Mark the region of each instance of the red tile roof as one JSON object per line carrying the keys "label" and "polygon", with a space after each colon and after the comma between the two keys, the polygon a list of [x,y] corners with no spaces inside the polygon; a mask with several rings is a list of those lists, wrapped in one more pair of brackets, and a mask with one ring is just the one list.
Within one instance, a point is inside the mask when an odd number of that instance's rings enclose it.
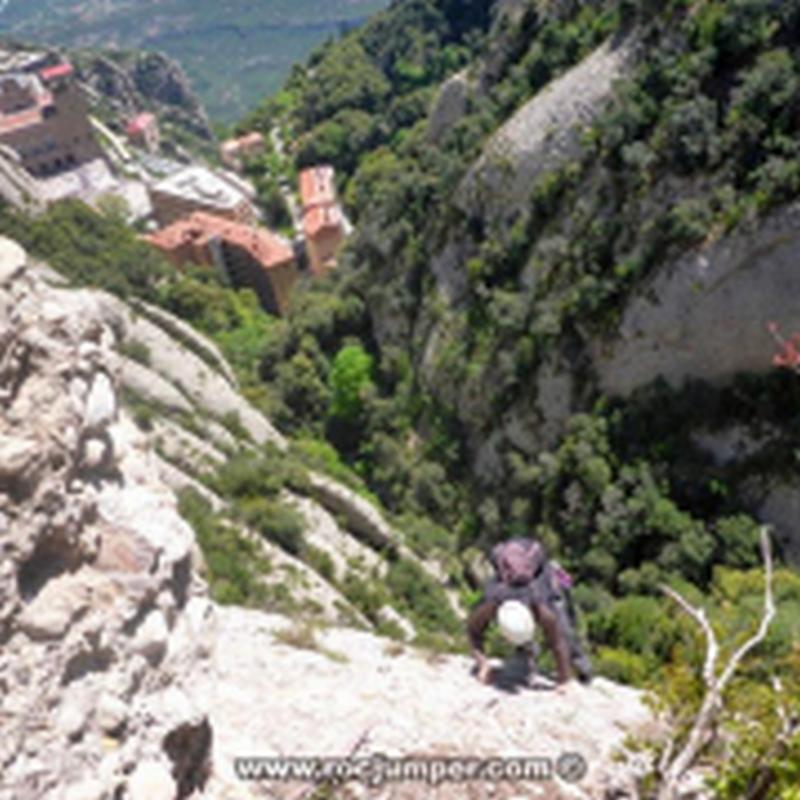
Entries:
{"label": "red tile roof", "polygon": [[142,112],[130,120],[126,126],[126,133],[129,135],[134,135],[142,132],[155,123],[156,119],[153,113],[147,112]]}
{"label": "red tile roof", "polygon": [[151,244],[167,252],[171,252],[184,248],[195,248],[199,251],[206,248],[213,238],[218,237],[230,245],[237,246],[245,250],[267,270],[286,264],[294,259],[294,254],[289,244],[266,229],[253,227],[229,221],[220,217],[202,212],[195,212],[188,218],[182,219],[163,229],[146,237]]}
{"label": "red tile roof", "polygon": [[299,177],[299,186],[302,205],[304,209],[320,205],[331,205],[336,203],[336,194],[334,180],[334,168],[326,164],[301,170]]}
{"label": "red tile roof", "polygon": [[37,107],[30,109],[11,115],[0,117],[0,134],[8,132],[40,123],[42,119],[41,109]]}
{"label": "red tile roof", "polygon": [[52,66],[44,68],[39,71],[39,75],[42,80],[47,81],[72,75],[74,71],[73,66],[68,62],[62,62],[62,63]]}

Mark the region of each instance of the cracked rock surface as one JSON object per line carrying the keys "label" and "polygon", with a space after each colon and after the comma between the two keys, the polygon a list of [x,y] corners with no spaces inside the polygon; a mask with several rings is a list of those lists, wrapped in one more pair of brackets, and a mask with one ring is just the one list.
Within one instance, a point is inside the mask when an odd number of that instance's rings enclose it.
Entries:
{"label": "cracked rock surface", "polygon": [[25,269],[25,253],[4,239],[0,243],[0,625],[0,798],[4,800],[36,798],[187,797],[203,779],[211,750],[211,729],[205,712],[188,698],[186,680],[207,661],[210,645],[205,634],[207,618],[214,612],[202,584],[193,577],[191,528],[177,515],[174,495],[154,477],[158,473],[137,429],[119,408],[111,348],[115,337],[94,306],[91,293],[48,288]]}

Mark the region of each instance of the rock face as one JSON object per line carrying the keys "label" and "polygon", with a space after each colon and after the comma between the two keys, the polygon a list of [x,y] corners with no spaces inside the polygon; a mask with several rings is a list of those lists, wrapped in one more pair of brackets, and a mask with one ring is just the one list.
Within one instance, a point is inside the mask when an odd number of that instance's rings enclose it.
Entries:
{"label": "rock face", "polygon": [[177,513],[173,494],[156,479],[152,454],[132,422],[120,410],[110,349],[115,336],[82,293],[47,288],[23,268],[24,253],[5,241],[0,244],[0,523],[3,547],[0,579],[0,797],[18,800],[48,797],[103,798],[127,791],[129,797],[185,797],[203,782],[211,748],[211,730],[205,713],[188,698],[186,680],[207,659],[206,620],[213,610],[192,568],[193,532]]}
{"label": "rock face", "polygon": [[396,549],[398,545],[397,535],[389,526],[377,510],[368,502],[351,490],[328,477],[311,471],[309,478],[311,492],[322,505],[336,513],[344,516],[349,527],[369,544],[377,549]]}
{"label": "rock face", "polygon": [[[239,394],[229,367],[213,344],[202,338],[195,332],[189,337],[184,330],[185,324],[163,311],[155,312],[147,306],[133,309],[112,295],[97,291],[89,293],[106,323],[114,329],[121,342],[139,345],[147,354],[147,365],[127,360],[122,360],[121,377],[123,385],[150,401],[179,411],[196,413],[205,417],[234,419],[255,444],[272,443],[281,448],[286,446],[285,440],[269,421]],[[216,441],[221,439],[214,428],[209,428],[212,438]]]}
{"label": "rock face", "polygon": [[466,112],[470,86],[467,71],[465,70],[453,76],[443,83],[435,100],[429,116],[428,125],[428,136],[431,142],[438,144],[449,129],[461,119]]}
{"label": "rock face", "polygon": [[[328,510],[344,519],[347,529],[372,548],[379,551],[386,552],[416,563],[436,581],[444,583],[446,578],[440,568],[432,562],[419,559],[404,543],[397,531],[393,530],[376,508],[349,488],[328,477],[311,471],[308,475],[310,492],[317,502]],[[452,608],[457,614],[463,611],[454,592],[448,592],[448,599]]]}
{"label": "rock face", "polygon": [[764,372],[773,368],[770,359],[776,348],[766,329],[767,322],[775,320],[788,335],[800,329],[800,311],[795,300],[800,289],[800,276],[796,268],[800,245],[800,205],[794,205],[765,219],[756,229],[728,237],[711,246],[691,253],[676,263],[662,269],[627,303],[615,339],[597,344],[592,357],[601,387],[608,394],[623,395],[660,377],[677,387],[690,377],[721,384],[739,372]]}
{"label": "rock face", "polygon": [[[669,264],[660,265],[620,307],[621,323],[605,337],[592,338],[577,354],[566,339],[525,376],[525,389],[498,415],[489,401],[493,394],[481,390],[493,384],[495,363],[486,364],[474,380],[453,381],[441,363],[460,337],[464,306],[470,302],[466,264],[480,250],[463,225],[429,262],[438,294],[416,312],[414,333],[401,340],[402,326],[382,321],[374,326],[383,343],[415,349],[422,384],[456,412],[465,429],[473,476],[486,485],[501,485],[508,468],[504,456],[511,447],[530,457],[557,445],[568,417],[591,406],[600,394],[623,398],[661,378],[677,389],[694,378],[722,387],[740,373],[768,374],[777,347],[765,327],[774,320],[788,338],[800,329],[800,314],[795,298],[800,287],[796,266],[799,248],[800,205],[795,203],[700,247]],[[464,213],[496,227],[500,233],[516,212],[524,210],[535,179],[578,153],[581,127],[594,119],[613,93],[612,83],[637,59],[645,57],[633,35],[623,42],[609,42],[536,95],[494,134],[480,159],[471,168],[454,200]],[[757,493],[747,495],[749,510],[768,523],[774,521],[794,560],[798,558],[797,536],[788,526],[794,502],[784,489],[772,492],[768,503]],[[537,286],[535,260],[521,274],[521,298],[533,304],[544,289]],[[390,317],[388,305],[376,305],[378,316]],[[587,383],[578,374],[590,376]]]}
{"label": "rock face", "polygon": [[209,363],[226,378],[231,385],[236,386],[236,377],[217,345],[206,337],[201,335],[189,324],[165,310],[134,299],[131,303],[136,311],[141,311],[142,315],[156,324],[167,332],[172,334],[177,341],[182,342],[189,348],[202,352],[205,359]]}
{"label": "rock face", "polygon": [[622,42],[608,42],[562,76],[549,84],[512,116],[493,136],[480,159],[467,174],[458,193],[458,205],[467,215],[491,221],[507,221],[526,207],[532,189],[538,178],[566,161],[579,155],[581,129],[595,120],[610,99],[614,82],[619,79],[635,54],[635,41],[630,39]]}
{"label": "rock face", "polygon": [[[437,299],[417,314],[411,335],[398,324],[386,321],[399,316],[378,302],[372,318],[382,345],[419,346],[420,377],[427,389],[456,410],[466,429],[476,477],[490,484],[502,473],[500,452],[508,441],[530,453],[557,440],[564,420],[570,415],[573,390],[570,364],[564,371],[552,359],[530,378],[530,391],[519,407],[511,409],[488,431],[486,421],[494,418],[490,397],[482,387],[493,382],[498,364],[489,364],[475,381],[452,381],[441,368],[440,358],[462,334],[463,317],[457,312],[470,302],[467,263],[480,252],[480,246],[465,224],[452,233],[432,259],[429,266],[436,280]],[[624,39],[610,39],[589,56],[539,91],[494,133],[454,194],[453,203],[469,219],[479,221],[502,242],[512,222],[528,211],[531,193],[539,178],[580,156],[582,131],[596,120],[612,100],[614,84],[639,57],[640,43],[633,32]],[[448,95],[457,91],[445,85],[433,110],[430,124],[448,109]],[[498,26],[504,18],[516,19],[525,9],[512,1],[498,11]],[[526,287],[532,297],[535,288]]]}
{"label": "rock face", "polygon": [[[338,628],[303,636],[282,617],[226,608],[218,615],[214,667],[193,687],[196,695],[213,698],[211,718],[215,733],[214,774],[230,785],[236,781],[234,758],[246,756],[280,757],[375,758],[372,765],[376,785],[369,787],[352,782],[342,797],[401,799],[520,798],[631,797],[632,763],[611,758],[627,734],[652,732],[653,722],[638,693],[598,679],[592,687],[572,686],[562,697],[546,689],[515,688],[513,663],[493,687],[480,684],[470,673],[470,660],[463,657],[427,657],[415,650],[355,631]],[[388,767],[391,759],[413,757],[440,759],[451,757],[477,758],[539,756],[555,760],[567,750],[585,758],[589,773],[575,783],[560,779],[536,782],[444,782],[434,788],[418,780],[378,783],[381,765]],[[300,782],[252,781],[273,798],[304,797]]]}

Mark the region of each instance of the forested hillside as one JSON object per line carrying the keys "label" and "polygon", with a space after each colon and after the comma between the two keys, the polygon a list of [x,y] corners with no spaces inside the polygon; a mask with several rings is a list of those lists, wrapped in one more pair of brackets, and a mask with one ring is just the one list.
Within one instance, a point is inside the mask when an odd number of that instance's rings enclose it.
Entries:
{"label": "forested hillside", "polygon": [[[291,129],[299,135],[298,162],[332,159],[359,227],[336,285],[307,293],[264,360],[262,371],[275,392],[276,416],[286,428],[324,432],[392,507],[403,508],[425,496],[421,509],[458,530],[462,545],[495,537],[502,529],[559,528],[570,440],[597,456],[580,492],[586,501],[612,483],[625,464],[647,464],[648,477],[633,480],[661,488],[682,513],[710,523],[741,511],[725,474],[693,452],[687,437],[699,426],[755,416],[778,425],[789,416],[797,389],[794,377],[771,369],[772,341],[763,329],[765,359],[761,373],[711,385],[644,385],[632,397],[605,399],[597,384],[590,348],[618,325],[627,299],[656,271],[700,243],[709,247],[732,231],[746,230],[797,194],[796,67],[790,48],[800,17],[793,4],[675,2],[657,13],[643,3],[548,4],[539,14],[531,7],[488,28],[489,4],[472,4],[470,14],[453,14],[444,3],[401,4],[314,58],[308,71],[297,70],[281,100]],[[512,219],[494,211],[508,207],[501,191],[477,204],[466,201],[466,175],[491,133],[540,89],[610,37],[619,44],[635,38],[638,56],[597,121],[581,130],[581,154],[544,172]],[[355,419],[325,424],[329,372],[353,337],[373,362]],[[469,63],[464,109],[445,133],[433,140],[428,113],[442,78]],[[539,369],[555,358],[574,382],[564,399],[570,413],[584,412],[568,424],[535,405]],[[696,546],[697,578],[721,557],[708,532]],[[294,360],[310,367],[301,386],[283,386],[275,372]],[[526,434],[510,438],[502,422],[523,413],[530,403]],[[413,491],[421,464],[432,473],[435,492]],[[436,271],[447,259],[456,289]],[[542,445],[553,451],[546,468],[540,464]],[[490,454],[483,450],[486,439],[497,439]]]}
{"label": "forested hillside", "polygon": [[[286,432],[328,440],[404,525],[423,551],[449,552],[468,578],[471,553],[508,534],[536,533],[578,576],[578,595],[603,671],[630,680],[683,680],[698,652],[659,595],[664,580],[717,598],[734,631],[744,630],[757,580],[745,570],[758,565],[758,522],[775,521],[785,557],[795,553],[797,534],[785,502],[796,486],[800,386],[796,375],[773,367],[768,321],[777,318],[790,334],[800,323],[790,296],[794,208],[800,188],[798,129],[800,4],[752,0],[584,3],[398,3],[358,31],[315,53],[306,69],[296,69],[284,91],[248,118],[246,125],[279,123],[297,139],[296,163],[334,162],[357,230],[336,279],[301,296],[289,321],[276,325],[260,368],[276,421]],[[797,657],[797,577],[783,573],[781,614],[770,641],[771,668],[796,676],[788,659]],[[569,136],[523,128],[547,104],[568,106],[590,79],[613,87],[575,112]],[[633,331],[632,313],[652,296],[675,340],[649,341],[647,318]],[[731,288],[729,296],[718,296],[705,327],[680,315],[715,291],[711,269]],[[696,266],[670,306],[671,279],[686,261]],[[759,293],[755,311],[738,276],[746,267]],[[759,710],[776,732],[775,700],[760,695]],[[736,798],[748,766],[719,791]],[[657,359],[652,367],[635,368],[638,348]],[[678,347],[700,355],[684,365]],[[756,681],[765,661],[755,662],[749,676]],[[566,111],[550,110],[551,126]],[[537,151],[525,142],[542,134]]]}

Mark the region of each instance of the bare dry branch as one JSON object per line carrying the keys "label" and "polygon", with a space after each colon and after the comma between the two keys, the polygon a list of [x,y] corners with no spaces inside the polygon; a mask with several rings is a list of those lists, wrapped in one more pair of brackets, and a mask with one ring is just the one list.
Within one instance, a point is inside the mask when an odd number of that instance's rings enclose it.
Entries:
{"label": "bare dry branch", "polygon": [[773,570],[771,546],[767,526],[761,528],[761,548],[765,566],[765,587],[764,610],[760,625],[756,633],[749,639],[734,653],[723,672],[719,680],[719,692],[723,690],[730,680],[739,664],[752,649],[764,640],[770,624],[776,613],[773,594]]}
{"label": "bare dry branch", "polygon": [[[747,654],[765,638],[770,624],[775,614],[773,591],[773,571],[772,554],[768,528],[761,528],[761,547],[765,568],[765,587],[764,610],[757,632],[734,652],[719,677],[716,676],[716,662],[719,650],[718,642],[704,610],[694,607],[678,593],[668,587],[662,586],[662,590],[699,624],[706,639],[707,648],[703,676],[707,688],[702,704],[683,747],[662,773],[663,777],[657,800],[675,800],[679,781],[713,737],[713,726],[722,704],[722,693],[738,667]],[[662,765],[668,760],[663,758]]]}
{"label": "bare dry branch", "polygon": [[672,758],[675,748],[675,741],[671,739],[667,741],[667,742],[659,760],[658,769],[659,774],[665,774]]}
{"label": "bare dry branch", "polygon": [[698,623],[706,639],[706,657],[703,670],[703,676],[706,686],[710,687],[715,679],[716,663],[719,651],[719,645],[704,609],[694,607],[676,591],[665,585],[661,585],[662,591],[675,601],[680,607]]}

